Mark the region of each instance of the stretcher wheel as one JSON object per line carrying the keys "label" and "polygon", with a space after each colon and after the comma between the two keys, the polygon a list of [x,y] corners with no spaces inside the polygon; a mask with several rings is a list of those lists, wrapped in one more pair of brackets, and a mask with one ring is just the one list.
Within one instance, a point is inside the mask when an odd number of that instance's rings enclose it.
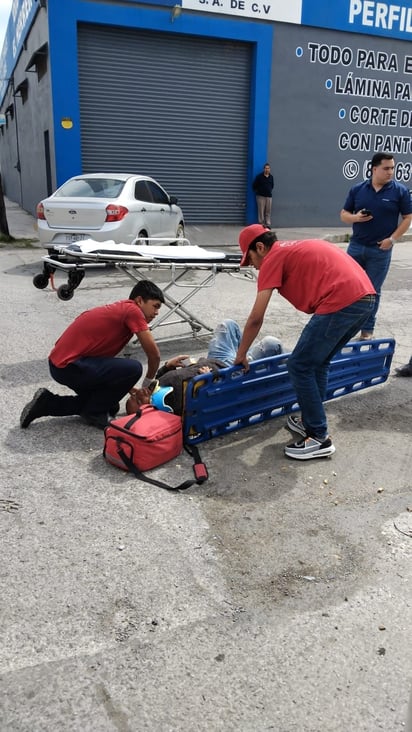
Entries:
{"label": "stretcher wheel", "polygon": [[43,273],[39,273],[33,277],[33,285],[38,289],[43,289],[47,287],[49,281],[49,277],[47,274]]}
{"label": "stretcher wheel", "polygon": [[64,301],[67,301],[73,298],[73,293],[74,295],[73,289],[71,288],[67,285],[61,285],[57,290],[57,294],[58,298]]}

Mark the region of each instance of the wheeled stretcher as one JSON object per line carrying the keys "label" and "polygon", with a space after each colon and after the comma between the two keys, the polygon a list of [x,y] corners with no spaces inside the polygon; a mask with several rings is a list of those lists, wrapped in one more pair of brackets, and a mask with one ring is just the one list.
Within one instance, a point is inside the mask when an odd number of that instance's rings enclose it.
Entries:
{"label": "wheeled stretcher", "polygon": [[[299,409],[295,394],[288,375],[287,366],[288,353],[250,363],[250,370],[246,373],[237,366],[197,376],[189,382],[185,393],[184,436],[186,443],[196,444],[264,421],[288,414]],[[388,378],[396,341],[389,338],[358,342],[350,342],[336,354],[331,363],[326,400],[334,399],[357,391],[384,383]]]}
{"label": "wheeled stretcher", "polygon": [[[88,269],[115,269],[129,277],[134,282],[148,278],[150,272],[162,271],[168,275],[168,281],[162,286],[167,312],[157,317],[152,330],[163,325],[174,325],[179,322],[189,324],[193,337],[202,333],[212,333],[213,329],[187,309],[186,304],[198,291],[214,284],[217,276],[222,273],[254,280],[254,273],[248,268],[240,268],[241,255],[209,250],[189,244],[185,246],[133,245],[117,245],[112,242],[95,242],[90,239],[76,244],[54,247],[55,252],[42,257],[44,271],[34,276],[33,283],[36,288],[43,289],[50,283],[60,299],[69,300],[73,297],[75,289],[80,285]],[[67,282],[55,289],[54,284],[54,274],[57,269],[67,273]],[[170,290],[173,286],[182,288],[182,297],[178,299],[172,296]],[[170,320],[173,315],[178,320]]]}

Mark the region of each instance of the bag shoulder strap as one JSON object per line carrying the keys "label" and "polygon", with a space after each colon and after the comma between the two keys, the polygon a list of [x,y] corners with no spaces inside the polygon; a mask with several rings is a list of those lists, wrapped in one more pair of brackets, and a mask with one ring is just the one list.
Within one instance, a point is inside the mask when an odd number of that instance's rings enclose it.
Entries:
{"label": "bag shoulder strap", "polygon": [[201,484],[207,480],[209,476],[206,464],[202,460],[198,449],[196,445],[192,445],[184,444],[184,448],[186,451],[194,460],[193,469],[197,484]]}
{"label": "bag shoulder strap", "polygon": [[185,490],[195,484],[200,485],[208,479],[208,473],[206,465],[202,461],[197,447],[184,445],[186,451],[193,457],[194,461],[193,470],[194,470],[195,480],[187,480],[175,487],[169,485],[163,482],[147,476],[136,467],[132,461],[126,454],[120,446],[118,449],[118,454],[130,472],[137,478],[148,483],[152,484],[170,491],[175,491]]}

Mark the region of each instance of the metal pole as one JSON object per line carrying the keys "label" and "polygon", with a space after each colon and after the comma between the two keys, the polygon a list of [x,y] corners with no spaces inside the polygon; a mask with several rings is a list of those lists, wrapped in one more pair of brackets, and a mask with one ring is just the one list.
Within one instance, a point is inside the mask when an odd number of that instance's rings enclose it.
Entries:
{"label": "metal pole", "polygon": [[20,194],[20,205],[24,209],[22,180],[21,172],[20,153],[19,140],[18,123],[17,108],[16,97],[19,96],[15,94],[14,79],[14,75],[10,78],[12,94],[14,105],[15,126],[16,132],[16,142],[17,162],[15,167],[18,172],[19,176]]}

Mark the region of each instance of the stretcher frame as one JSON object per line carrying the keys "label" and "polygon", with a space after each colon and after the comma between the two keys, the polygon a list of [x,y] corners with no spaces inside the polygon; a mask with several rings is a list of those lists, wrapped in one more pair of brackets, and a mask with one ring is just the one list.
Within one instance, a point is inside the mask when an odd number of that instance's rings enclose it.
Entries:
{"label": "stretcher frame", "polygon": [[[36,288],[43,289],[50,283],[60,300],[70,300],[89,269],[115,269],[129,277],[134,283],[147,278],[149,272],[159,271],[169,273],[169,281],[161,286],[167,311],[156,318],[156,322],[151,326],[151,330],[167,325],[187,324],[191,329],[174,337],[183,338],[189,336],[211,335],[213,328],[199,318],[187,308],[186,304],[201,290],[213,286],[218,275],[222,273],[252,280],[256,277],[250,268],[240,268],[241,254],[226,254],[222,259],[222,252],[218,252],[219,258],[215,261],[208,259],[197,259],[189,261],[174,261],[148,256],[99,252],[84,253],[71,251],[67,246],[56,247],[56,252],[42,257],[43,271],[33,277],[33,283]],[[67,281],[56,289],[54,286],[54,274],[57,269],[67,273]],[[186,289],[180,300],[172,296],[169,289],[174,286]],[[187,281],[187,275],[194,272],[200,273],[200,281],[195,283]],[[173,315],[176,319],[171,321]],[[179,247],[180,252],[184,251]]]}
{"label": "stretcher frame", "polygon": [[[287,363],[288,354],[282,354],[250,363],[250,369],[246,374],[238,365],[194,377],[188,384],[185,395],[185,408],[183,420],[184,439],[187,444],[200,443],[298,410],[299,406],[288,374]],[[331,362],[328,383],[326,401],[381,384],[387,380],[395,348],[395,339],[388,338],[348,343],[335,356]]]}

